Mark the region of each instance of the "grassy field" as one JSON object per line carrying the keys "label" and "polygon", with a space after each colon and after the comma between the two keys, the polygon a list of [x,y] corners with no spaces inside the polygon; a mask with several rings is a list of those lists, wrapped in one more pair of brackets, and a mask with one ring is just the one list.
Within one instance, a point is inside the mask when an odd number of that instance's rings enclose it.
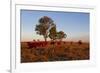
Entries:
{"label": "grassy field", "polygon": [[88,60],[89,58],[89,49],[90,51],[89,47],[89,43],[81,42],[68,42],[64,41],[60,42],[55,41],[57,42],[53,42],[47,41],[49,42],[40,41],[34,42],[34,41],[32,42],[21,42],[21,63],[37,62],[41,62],[56,61],[65,61],[80,60]]}

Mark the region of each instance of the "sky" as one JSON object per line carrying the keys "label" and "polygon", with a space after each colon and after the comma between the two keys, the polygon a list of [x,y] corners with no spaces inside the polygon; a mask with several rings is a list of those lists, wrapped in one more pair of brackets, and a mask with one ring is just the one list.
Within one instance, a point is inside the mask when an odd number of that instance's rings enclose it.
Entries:
{"label": "sky", "polygon": [[[47,16],[53,19],[54,23],[56,24],[57,30],[58,31],[63,31],[67,34],[67,38],[63,40],[70,41],[76,41],[81,40],[87,42],[89,42],[89,19],[90,21],[89,16],[90,16],[89,13],[75,12],[64,12],[48,11],[44,11],[28,10],[23,10],[23,8],[20,12],[21,22],[21,41],[32,41],[33,39],[38,40],[36,39],[43,40],[44,40],[43,36],[37,35],[35,29],[37,23],[38,25],[38,21],[41,17],[46,16]],[[50,40],[49,37],[48,40]]]}

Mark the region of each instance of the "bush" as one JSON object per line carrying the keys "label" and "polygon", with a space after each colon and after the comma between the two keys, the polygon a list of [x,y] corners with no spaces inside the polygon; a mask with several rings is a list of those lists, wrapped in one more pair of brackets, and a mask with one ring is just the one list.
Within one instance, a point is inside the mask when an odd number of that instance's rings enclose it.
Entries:
{"label": "bush", "polygon": [[82,43],[81,39],[80,41],[79,39],[78,44],[81,45]]}

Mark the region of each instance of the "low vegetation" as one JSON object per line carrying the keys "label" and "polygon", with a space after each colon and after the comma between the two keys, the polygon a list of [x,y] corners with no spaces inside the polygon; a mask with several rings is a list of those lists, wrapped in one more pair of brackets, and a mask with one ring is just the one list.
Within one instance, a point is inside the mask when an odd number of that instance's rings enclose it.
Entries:
{"label": "low vegetation", "polygon": [[40,62],[55,61],[62,61],[77,60],[88,60],[89,58],[89,43],[83,43],[81,42],[80,44],[80,41],[76,42],[67,42],[63,41],[59,42],[59,41],[54,42],[53,40],[53,42],[47,41],[49,42],[41,41],[35,41],[31,42],[21,42],[21,63],[34,62]]}

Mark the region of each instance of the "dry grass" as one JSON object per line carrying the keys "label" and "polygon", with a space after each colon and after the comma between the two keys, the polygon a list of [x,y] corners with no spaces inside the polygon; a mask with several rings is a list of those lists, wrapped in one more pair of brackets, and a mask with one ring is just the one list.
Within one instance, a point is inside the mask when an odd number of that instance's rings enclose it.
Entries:
{"label": "dry grass", "polygon": [[[31,48],[30,45],[30,44],[29,44],[26,42],[21,42],[21,63],[34,62],[39,62],[54,61],[61,61],[76,60],[88,60],[89,58],[89,43],[85,43],[73,42],[60,42],[62,43],[57,42],[53,44],[51,44],[50,42],[46,42],[48,43],[44,45],[43,43],[44,43],[43,41],[42,44],[38,44],[40,45],[36,44],[34,47],[34,43],[35,42],[29,42],[31,43]],[[32,44],[32,43],[33,43],[33,47]]]}

